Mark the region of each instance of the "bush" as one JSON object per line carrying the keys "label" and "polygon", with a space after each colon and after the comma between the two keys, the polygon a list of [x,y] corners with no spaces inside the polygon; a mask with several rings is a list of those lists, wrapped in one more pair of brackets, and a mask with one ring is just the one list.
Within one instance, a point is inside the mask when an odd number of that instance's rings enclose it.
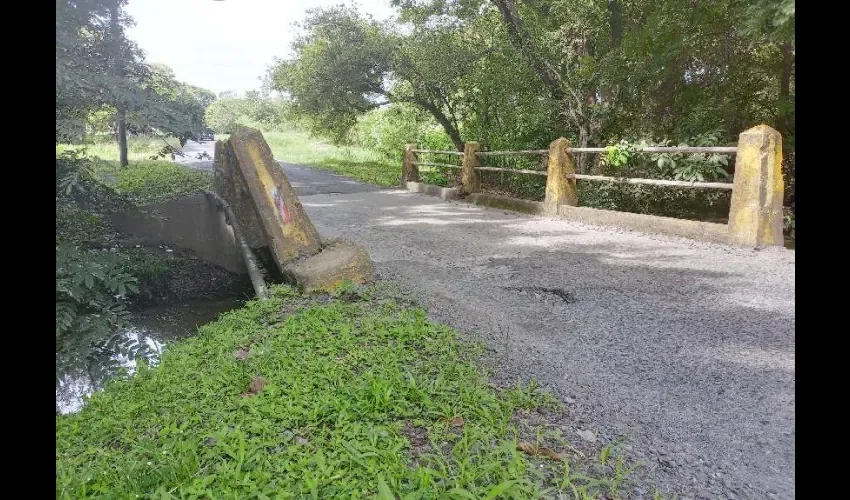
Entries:
{"label": "bush", "polygon": [[449,138],[435,122],[431,117],[412,107],[404,104],[394,104],[388,107],[373,110],[359,119],[352,133],[352,142],[361,147],[372,149],[379,152],[390,160],[401,162],[404,146],[408,143],[417,143],[422,149],[455,150],[454,146]]}

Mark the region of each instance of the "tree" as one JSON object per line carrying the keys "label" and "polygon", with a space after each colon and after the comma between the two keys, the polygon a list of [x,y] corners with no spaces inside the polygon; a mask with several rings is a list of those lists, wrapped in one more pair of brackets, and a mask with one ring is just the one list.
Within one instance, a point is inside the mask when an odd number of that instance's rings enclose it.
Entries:
{"label": "tree", "polygon": [[107,110],[112,114],[119,148],[121,166],[127,165],[127,132],[160,132],[178,137],[182,143],[198,134],[203,125],[203,113],[207,106],[215,97],[212,92],[178,82],[170,68],[160,65],[150,66],[144,63],[143,54],[126,36],[125,31],[132,21],[122,12],[127,0],[59,0],[57,4],[56,89],[56,142],[78,140],[84,135],[86,118]]}
{"label": "tree", "polygon": [[56,141],[79,139],[84,132],[85,117],[92,112],[107,106],[132,102],[139,97],[138,89],[133,83],[133,78],[143,74],[144,68],[136,62],[140,55],[137,48],[123,36],[123,30],[128,20],[120,15],[126,0],[58,0],[57,5],[56,28]]}
{"label": "tree", "polygon": [[248,91],[243,98],[230,94],[234,97],[221,98],[211,103],[205,110],[205,121],[208,126],[218,133],[232,134],[238,125],[244,125],[269,129],[278,128],[284,125],[288,118],[289,103],[284,99],[265,96],[259,91]]}
{"label": "tree", "polygon": [[154,133],[161,132],[178,138],[182,145],[188,140],[196,138],[204,126],[204,114],[206,109],[215,99],[215,94],[210,91],[178,81],[170,67],[160,64],[152,64],[142,86],[145,91],[145,100],[133,112],[133,122],[137,131]]}
{"label": "tree", "polygon": [[360,116],[369,111],[390,102],[409,103],[431,114],[443,128],[459,150],[463,148],[460,127],[461,116],[456,102],[460,82],[477,56],[475,47],[456,37],[452,28],[415,26],[410,33],[402,34],[361,14],[355,8],[335,7],[311,10],[303,24],[304,32],[292,43],[296,56],[289,60],[278,60],[270,75],[275,89],[291,97],[294,112],[309,119],[314,130],[342,140]]}
{"label": "tree", "polygon": [[245,115],[242,100],[237,98],[220,98],[208,106],[205,111],[205,121],[208,126],[218,133],[230,134],[235,132],[236,127],[242,123],[243,116]]}

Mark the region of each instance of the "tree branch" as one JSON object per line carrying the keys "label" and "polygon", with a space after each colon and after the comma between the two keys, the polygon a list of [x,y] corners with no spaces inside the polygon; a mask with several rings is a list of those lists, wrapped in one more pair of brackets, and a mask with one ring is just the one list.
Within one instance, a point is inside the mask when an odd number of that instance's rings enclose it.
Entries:
{"label": "tree branch", "polygon": [[559,101],[564,97],[560,76],[554,67],[537,53],[531,36],[518,13],[515,0],[492,0],[500,12],[511,43],[523,56],[529,63],[544,83],[548,87],[553,98]]}

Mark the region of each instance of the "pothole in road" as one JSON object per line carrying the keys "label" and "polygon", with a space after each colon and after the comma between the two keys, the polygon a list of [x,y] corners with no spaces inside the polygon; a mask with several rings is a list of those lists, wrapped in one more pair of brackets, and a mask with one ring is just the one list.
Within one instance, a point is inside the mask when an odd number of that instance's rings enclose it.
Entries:
{"label": "pothole in road", "polygon": [[502,287],[503,289],[517,291],[522,295],[525,295],[531,293],[538,297],[544,294],[550,295],[558,298],[567,304],[574,303],[576,299],[573,293],[560,288],[552,288],[536,286],[527,286],[523,287]]}

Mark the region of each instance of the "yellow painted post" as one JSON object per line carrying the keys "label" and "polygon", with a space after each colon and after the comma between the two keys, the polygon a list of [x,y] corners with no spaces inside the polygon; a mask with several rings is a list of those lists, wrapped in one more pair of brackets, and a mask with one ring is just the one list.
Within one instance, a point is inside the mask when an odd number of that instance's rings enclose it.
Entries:
{"label": "yellow painted post", "polygon": [[405,146],[403,160],[402,187],[404,187],[407,182],[419,182],[419,171],[416,163],[418,160],[418,155],[412,150],[417,149],[417,144],[406,144]]}
{"label": "yellow painted post", "polygon": [[568,139],[562,137],[557,139],[550,144],[548,155],[547,176],[543,209],[544,215],[558,215],[559,205],[578,206],[576,179],[566,176],[570,174],[575,174],[575,162],[572,154],[568,151],[570,144]]}
{"label": "yellow painted post", "polygon": [[461,175],[461,185],[460,194],[467,195],[481,191],[481,184],[480,173],[474,169],[481,166],[480,160],[476,153],[481,150],[480,144],[476,142],[469,142],[464,144],[464,151]]}
{"label": "yellow painted post", "polygon": [[317,254],[321,249],[321,239],[315,227],[311,222],[279,163],[273,157],[271,150],[259,130],[241,126],[229,137],[227,149],[232,149],[235,165],[246,186],[273,257],[280,270],[284,271],[285,265],[288,261]]}
{"label": "yellow painted post", "polygon": [[740,134],[739,138],[728,226],[731,238],[736,243],[757,248],[774,245],[783,246],[783,207],[784,187],[781,168],[782,162],[782,138],[780,133],[767,125],[761,124]]}

